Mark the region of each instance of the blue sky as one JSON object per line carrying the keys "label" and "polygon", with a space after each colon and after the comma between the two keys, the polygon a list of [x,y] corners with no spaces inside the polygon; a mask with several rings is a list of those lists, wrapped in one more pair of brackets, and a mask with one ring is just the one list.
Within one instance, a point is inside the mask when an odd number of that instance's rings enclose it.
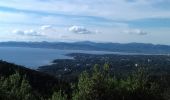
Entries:
{"label": "blue sky", "polygon": [[170,33],[170,0],[85,0],[24,0],[1,0],[0,3],[0,40],[3,41],[68,41],[85,41],[108,42],[116,42],[123,43],[136,42],[145,43],[162,44],[166,44],[170,45],[170,39],[169,41]]}

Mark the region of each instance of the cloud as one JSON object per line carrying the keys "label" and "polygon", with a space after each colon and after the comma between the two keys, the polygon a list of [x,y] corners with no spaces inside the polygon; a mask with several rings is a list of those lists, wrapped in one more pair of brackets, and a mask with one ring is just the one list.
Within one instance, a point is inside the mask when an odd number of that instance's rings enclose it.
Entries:
{"label": "cloud", "polygon": [[42,30],[46,30],[54,28],[50,25],[44,25],[39,28]]}
{"label": "cloud", "polygon": [[53,35],[57,33],[57,28],[56,30],[53,26],[49,25],[44,25],[42,26],[41,26],[39,30],[41,34],[45,35],[49,35],[52,34],[50,35],[54,34]]}
{"label": "cloud", "polygon": [[20,30],[16,29],[18,30],[14,30],[11,32],[18,35],[27,36],[43,36],[43,35],[39,33],[39,32],[32,29],[28,30]]}
{"label": "cloud", "polygon": [[142,30],[138,29],[128,29],[130,30],[125,30],[124,33],[137,35],[147,35],[148,33]]}
{"label": "cloud", "polygon": [[78,34],[89,34],[96,33],[89,30],[82,26],[71,26],[68,30],[71,32]]}
{"label": "cloud", "polygon": [[[163,6],[165,5],[169,5],[170,3],[168,0],[92,0],[86,1],[76,0],[72,0],[72,2],[71,2],[67,0],[47,0],[45,3],[44,0],[31,0],[27,1],[21,0],[11,0],[14,2],[12,2],[9,0],[3,0],[0,2],[0,6],[2,7],[6,7],[6,11],[11,11],[27,13],[38,14],[43,15],[41,14],[47,15],[51,14],[53,15],[66,14],[64,15],[70,17],[70,15],[81,16],[96,16],[100,17],[114,20],[116,19],[121,20],[136,19],[140,19],[154,17],[169,17],[169,10],[165,9],[165,10],[158,9],[160,5],[164,8],[170,8],[169,6]],[[133,4],[126,2],[134,2]],[[156,3],[156,6],[152,6],[155,5]]]}
{"label": "cloud", "polygon": [[[14,38],[15,34],[10,34],[9,30],[20,29],[13,33],[18,33],[19,38],[24,35],[24,37],[29,36],[28,38],[32,39],[31,35],[32,36],[37,36],[36,40],[39,35],[43,35],[44,41],[47,37],[50,41],[52,39],[57,40],[61,38],[58,36],[66,35],[69,39],[73,39],[78,38],[76,39],[99,40],[117,42],[127,42],[131,41],[133,42],[137,41],[146,42],[145,39],[140,40],[141,37],[137,35],[144,35],[148,34],[147,32],[140,30],[133,29],[134,27],[138,29],[145,29],[152,33],[158,33],[153,35],[158,41],[160,37],[164,41],[163,37],[167,37],[166,35],[162,35],[162,30],[166,33],[170,32],[170,29],[168,29],[169,23],[169,19],[165,19],[170,17],[170,12],[169,14],[170,8],[169,3],[165,2],[170,0],[88,0],[84,1],[80,0],[71,0],[73,1],[65,0],[28,0],[30,1],[24,0],[1,0],[0,5],[0,29],[1,33],[0,36],[5,36],[7,37],[6,33],[9,33],[8,38]],[[133,35],[127,35],[127,38],[125,34],[118,34],[125,29],[129,29],[125,33],[131,34],[135,34],[135,40]],[[100,34],[92,34],[90,37],[88,34],[91,33],[100,33],[94,30],[96,29],[103,32]],[[71,26],[74,25],[81,25],[86,27],[76,26]],[[148,41],[154,40],[155,39],[149,38]],[[78,35],[80,34],[87,34],[87,35]],[[148,36],[152,37],[152,34]],[[68,29],[70,34],[68,34]],[[50,25],[56,26],[54,27]]]}
{"label": "cloud", "polygon": [[41,26],[35,29],[24,29],[26,30],[20,29],[14,29],[12,32],[12,33],[23,36],[35,36],[33,37],[38,36],[36,37],[40,36],[38,37],[44,36],[49,37],[53,36],[52,37],[57,33],[57,28],[56,30],[53,26],[49,25],[44,25],[42,26]]}

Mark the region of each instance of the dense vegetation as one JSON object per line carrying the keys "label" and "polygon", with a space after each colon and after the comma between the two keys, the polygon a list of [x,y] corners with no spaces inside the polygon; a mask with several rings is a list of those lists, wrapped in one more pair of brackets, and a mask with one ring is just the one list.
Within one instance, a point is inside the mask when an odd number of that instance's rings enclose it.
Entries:
{"label": "dense vegetation", "polygon": [[[1,79],[6,79],[10,77],[10,75],[14,75],[15,76],[17,70],[17,74],[19,74],[20,78],[18,79],[22,80],[23,79],[29,82],[29,85],[33,88],[37,95],[40,95],[44,97],[48,97],[50,95],[54,92],[54,90],[62,89],[68,91],[69,89],[69,84],[61,80],[60,80],[53,76],[37,71],[26,68],[22,66],[20,66],[13,64],[2,61],[0,61],[0,75]],[[13,80],[16,81],[18,80]]]}
{"label": "dense vegetation", "polygon": [[[23,72],[27,69],[22,69],[22,67],[17,67],[16,71],[12,74],[7,75],[1,74],[0,87],[0,99],[3,100],[166,100],[170,99],[168,97],[169,93],[167,88],[163,88],[159,83],[160,82],[155,81],[148,72],[148,70],[142,67],[136,68],[138,69],[124,77],[118,77],[114,75],[112,75],[112,70],[111,72],[110,67],[108,64],[104,64],[102,67],[96,64],[91,72],[87,72],[85,71],[81,73],[79,77],[77,82],[72,83],[65,85],[66,88],[62,88],[63,83],[55,83],[46,79],[46,83],[51,84],[53,83],[53,87],[54,86],[58,85],[58,88],[54,88],[50,85],[45,87],[42,87],[42,89],[54,90],[52,94],[48,93],[45,97],[43,93],[36,92],[39,90],[31,84],[33,80],[29,79],[28,75],[32,78],[36,77],[26,73],[24,76]],[[16,65],[10,64],[5,62],[1,62],[1,66],[0,67],[2,73],[7,67],[10,72],[10,69],[15,67],[16,69]],[[41,79],[35,80],[37,81],[42,79],[43,81],[43,77],[39,78]],[[40,85],[45,83],[37,83],[37,85]],[[29,71],[30,73],[35,72],[31,70],[30,70]],[[52,77],[47,75],[46,77],[51,78],[49,77]],[[35,71],[36,72],[34,74],[40,72]],[[70,90],[68,89],[70,86]],[[57,80],[58,82],[58,79],[54,79]],[[4,69],[2,68],[5,67]]]}

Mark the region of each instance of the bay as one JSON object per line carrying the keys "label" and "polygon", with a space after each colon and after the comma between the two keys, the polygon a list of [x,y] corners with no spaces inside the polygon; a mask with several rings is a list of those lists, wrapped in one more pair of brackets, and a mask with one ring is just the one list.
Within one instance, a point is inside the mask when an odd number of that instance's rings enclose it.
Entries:
{"label": "bay", "polygon": [[39,48],[35,48],[19,47],[0,47],[0,60],[6,61],[12,63],[16,63],[14,64],[25,66],[25,67],[35,69],[39,67],[40,66],[44,65],[51,64],[51,62],[55,59],[72,59],[72,57],[66,56],[66,54],[73,53],[81,53],[98,54],[106,54],[110,52],[98,51],[91,51],[75,50],[63,50],[53,49]]}
{"label": "bay", "polygon": [[54,49],[42,48],[38,48],[20,47],[0,47],[0,60],[6,61],[11,63],[15,63],[15,64],[24,66],[28,68],[35,69],[36,69],[40,66],[51,64],[52,61],[56,59],[73,59],[65,54],[74,53],[78,53],[95,54],[113,54],[130,55],[147,55],[149,54],[133,53],[129,53],[117,52],[99,51],[95,51],[77,50],[64,50]]}

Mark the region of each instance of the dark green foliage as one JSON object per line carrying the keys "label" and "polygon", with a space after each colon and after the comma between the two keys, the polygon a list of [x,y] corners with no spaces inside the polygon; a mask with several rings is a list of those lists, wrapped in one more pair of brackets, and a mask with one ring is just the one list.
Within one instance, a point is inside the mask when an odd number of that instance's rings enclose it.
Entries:
{"label": "dark green foliage", "polygon": [[[53,85],[54,81],[49,81],[45,82],[48,83],[41,88],[46,92],[48,92],[44,90],[48,90],[51,91],[55,90],[56,92],[49,94],[46,96],[41,92],[42,93],[36,92],[39,90],[38,89],[34,87],[33,82],[37,83],[37,80],[31,80],[31,78],[38,77],[33,75],[39,75],[40,73],[36,71],[31,72],[33,71],[28,70],[26,71],[22,69],[22,71],[18,69],[15,69],[19,71],[11,75],[3,75],[5,71],[1,69],[9,69],[9,72],[14,70],[14,67],[10,67],[5,68],[0,66],[2,73],[0,73],[1,74],[0,83],[0,100],[46,100],[48,99],[46,98],[51,98],[47,100],[167,100],[169,99],[169,89],[166,89],[165,93],[164,94],[164,89],[161,89],[157,83],[151,79],[150,73],[145,69],[147,68],[138,68],[137,70],[130,74],[125,77],[119,77],[113,76],[111,71],[110,70],[110,66],[106,63],[102,68],[101,66],[103,65],[95,65],[92,71],[93,72],[88,72],[84,71],[79,77],[78,82],[72,83],[72,90],[68,89],[71,88],[69,84],[59,83],[55,84]],[[41,76],[38,81],[42,82],[41,79],[43,80]],[[45,73],[43,77],[47,77]],[[13,64],[9,65],[13,66]],[[6,70],[6,74],[8,71]],[[25,76],[24,74],[23,72],[25,72]],[[56,87],[57,85],[58,84],[58,87]],[[21,67],[16,67],[19,68]]]}
{"label": "dark green foliage", "polygon": [[54,92],[51,99],[48,100],[67,100],[67,96],[63,93],[61,92],[63,91],[58,91],[60,92]]}
{"label": "dark green foliage", "polygon": [[94,67],[94,71],[92,75],[90,75],[86,72],[83,72],[80,76],[77,88],[74,93],[73,96],[73,100],[163,100],[162,94],[160,93],[158,85],[156,83],[152,82],[149,81],[149,78],[143,69],[139,69],[137,72],[130,76],[124,79],[118,79],[115,77],[111,77],[108,72],[109,70],[109,66],[107,65],[105,65],[103,70],[99,71],[101,70],[96,66]]}
{"label": "dark green foliage", "polygon": [[167,89],[164,94],[164,96],[165,100],[170,100],[170,88],[167,88]]}
{"label": "dark green foliage", "polygon": [[20,73],[15,73],[17,74],[14,74],[10,76],[7,78],[1,80],[0,83],[1,92],[2,94],[0,98],[4,100],[36,100],[36,98],[31,87],[29,83],[26,79],[21,77],[19,74]]}
{"label": "dark green foliage", "polygon": [[12,75],[16,73],[16,70],[22,77],[23,75],[25,80],[26,79],[29,83],[30,85],[36,93],[37,95],[41,95],[43,98],[47,98],[51,96],[55,89],[56,90],[60,90],[60,89],[64,90],[69,91],[69,84],[61,80],[60,80],[53,76],[37,71],[29,69],[24,67],[9,63],[4,61],[0,61],[0,77],[8,78],[11,74]]}

